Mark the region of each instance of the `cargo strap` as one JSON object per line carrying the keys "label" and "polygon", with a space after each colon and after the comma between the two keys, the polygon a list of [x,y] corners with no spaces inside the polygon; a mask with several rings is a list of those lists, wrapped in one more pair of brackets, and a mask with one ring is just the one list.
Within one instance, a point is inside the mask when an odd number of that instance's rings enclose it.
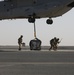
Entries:
{"label": "cargo strap", "polygon": [[36,30],[35,21],[34,24],[34,36],[36,39]]}

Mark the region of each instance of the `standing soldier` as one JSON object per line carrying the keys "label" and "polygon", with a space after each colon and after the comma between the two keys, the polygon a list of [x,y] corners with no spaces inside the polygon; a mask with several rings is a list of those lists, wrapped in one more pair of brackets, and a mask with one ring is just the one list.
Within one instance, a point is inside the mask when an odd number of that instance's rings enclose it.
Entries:
{"label": "standing soldier", "polygon": [[21,35],[18,39],[19,50],[21,50],[22,42],[23,35]]}

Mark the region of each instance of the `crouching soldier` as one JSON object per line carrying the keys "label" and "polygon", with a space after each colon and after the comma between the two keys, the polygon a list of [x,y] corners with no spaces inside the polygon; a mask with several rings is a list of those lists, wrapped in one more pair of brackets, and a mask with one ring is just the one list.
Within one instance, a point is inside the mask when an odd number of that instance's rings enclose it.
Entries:
{"label": "crouching soldier", "polygon": [[60,43],[59,38],[54,37],[54,38],[50,40],[50,46],[49,50],[53,49],[54,50],[58,49],[57,48],[57,45]]}

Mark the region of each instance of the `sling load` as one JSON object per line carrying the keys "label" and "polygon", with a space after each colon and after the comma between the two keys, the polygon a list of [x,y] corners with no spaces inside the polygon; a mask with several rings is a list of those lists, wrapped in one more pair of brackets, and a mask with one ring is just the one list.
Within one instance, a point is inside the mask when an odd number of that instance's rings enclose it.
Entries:
{"label": "sling load", "polygon": [[35,21],[34,23],[34,39],[30,41],[29,46],[30,46],[30,50],[41,50],[41,40],[38,39],[36,35],[36,30]]}

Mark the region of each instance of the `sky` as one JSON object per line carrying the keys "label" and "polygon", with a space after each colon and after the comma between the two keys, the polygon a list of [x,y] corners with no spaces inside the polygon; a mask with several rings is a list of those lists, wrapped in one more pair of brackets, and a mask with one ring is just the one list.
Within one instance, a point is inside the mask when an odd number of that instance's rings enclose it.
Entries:
{"label": "sky", "polygon": [[[36,27],[37,37],[42,41],[42,45],[50,46],[48,45],[50,45],[49,42],[51,39],[55,37],[60,38],[61,42],[59,45],[60,46],[74,46],[74,8],[72,9],[68,12],[61,16],[60,17],[52,18],[53,20],[53,24],[51,25],[46,24],[46,22],[47,18],[36,19]],[[4,20],[0,21],[0,45],[18,45],[18,37],[19,39],[20,35],[23,35],[23,42],[25,42],[27,46],[28,45],[29,45],[30,40],[34,39],[34,27],[33,23],[29,23],[27,19],[16,19],[11,20]]]}

